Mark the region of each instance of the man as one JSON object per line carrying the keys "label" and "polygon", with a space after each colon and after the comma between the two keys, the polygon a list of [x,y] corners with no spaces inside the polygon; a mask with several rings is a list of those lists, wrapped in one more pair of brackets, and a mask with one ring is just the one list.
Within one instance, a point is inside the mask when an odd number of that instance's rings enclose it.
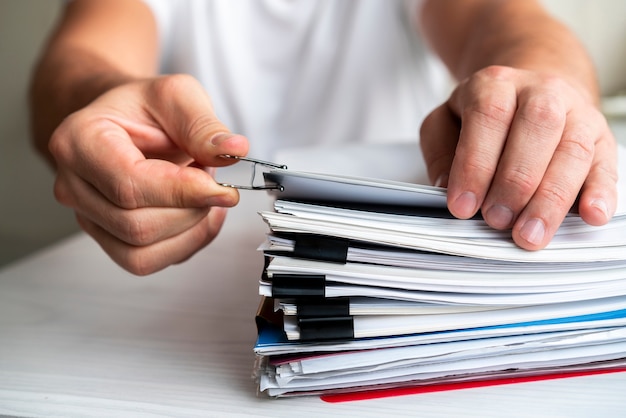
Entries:
{"label": "man", "polygon": [[[217,185],[206,169],[230,164],[221,154],[246,155],[250,146],[259,148],[273,135],[299,128],[304,136],[312,131],[311,140],[358,135],[397,126],[409,126],[401,113],[418,107],[406,70],[419,61],[414,42],[422,36],[460,82],[447,101],[425,118],[420,130],[420,143],[432,182],[448,188],[448,205],[452,215],[467,219],[480,211],[488,224],[496,229],[511,229],[513,239],[522,249],[537,250],[545,247],[574,203],[585,222],[599,226],[609,221],[616,207],[616,143],[598,107],[598,91],[593,68],[583,48],[569,30],[549,16],[536,0],[425,0],[406,7],[405,2],[372,0],[332,2],[320,1],[257,0],[245,2],[196,1],[170,2],[127,0],[75,0],[68,4],[32,79],[33,130],[36,144],[57,168],[55,195],[61,203],[74,209],[79,223],[119,265],[136,274],[148,274],[188,258],[216,237],[228,207],[238,204],[238,191]],[[174,55],[186,59],[205,54],[192,75],[159,76],[159,62],[167,45]],[[417,22],[410,40],[393,28],[406,22]],[[326,107],[345,110],[333,119]],[[397,98],[394,112],[381,116],[391,104]],[[181,42],[180,31],[193,35]],[[229,131],[232,126],[248,137]],[[197,79],[206,76],[209,81],[201,84]]]}

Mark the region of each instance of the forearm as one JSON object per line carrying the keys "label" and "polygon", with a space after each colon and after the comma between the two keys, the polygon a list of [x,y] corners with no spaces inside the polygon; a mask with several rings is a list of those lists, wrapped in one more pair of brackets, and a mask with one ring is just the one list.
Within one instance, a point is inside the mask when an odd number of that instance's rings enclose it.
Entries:
{"label": "forearm", "polygon": [[[156,29],[148,10],[137,2],[124,0],[106,2],[87,0],[70,3],[33,73],[30,89],[31,129],[35,147],[48,161],[53,162],[48,150],[48,141],[53,131],[67,115],[85,106],[106,91],[125,82],[152,75],[156,72]],[[115,20],[122,13],[128,17]],[[107,11],[100,10],[104,6]],[[130,20],[134,15],[135,21]]]}
{"label": "forearm", "polygon": [[599,92],[594,68],[584,48],[570,30],[547,14],[540,4],[532,0],[464,0],[463,2],[454,0],[430,0],[425,3],[421,17],[422,27],[433,48],[440,55],[455,77],[461,80],[481,69],[491,65],[499,65],[531,70],[560,77],[575,85],[597,104]]}
{"label": "forearm", "polygon": [[[67,49],[61,54],[48,54],[41,62],[34,74],[30,92],[30,105],[32,138],[36,148],[49,162],[54,163],[48,150],[48,142],[52,133],[66,116],[85,106],[105,91],[128,80],[130,76],[121,72],[116,68],[105,62],[101,58],[83,50],[74,51]],[[71,65],[74,60],[80,61],[80,65]]]}

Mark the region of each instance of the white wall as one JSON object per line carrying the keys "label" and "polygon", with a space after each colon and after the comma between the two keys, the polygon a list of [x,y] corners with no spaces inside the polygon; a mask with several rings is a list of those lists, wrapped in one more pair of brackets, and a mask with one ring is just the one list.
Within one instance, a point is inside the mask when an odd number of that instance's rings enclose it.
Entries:
{"label": "white wall", "polygon": [[[0,265],[25,255],[76,230],[72,214],[54,201],[52,194],[52,173],[34,153],[29,144],[27,110],[25,94],[32,64],[43,41],[59,10],[59,0],[0,0]],[[543,0],[548,8],[576,31],[589,49],[598,68],[603,92],[610,93],[626,87],[626,2],[622,0]]]}

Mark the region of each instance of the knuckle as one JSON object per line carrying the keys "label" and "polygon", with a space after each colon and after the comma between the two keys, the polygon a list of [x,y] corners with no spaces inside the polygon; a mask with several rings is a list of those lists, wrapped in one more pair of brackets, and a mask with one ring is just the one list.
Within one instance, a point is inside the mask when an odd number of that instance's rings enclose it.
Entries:
{"label": "knuckle", "polygon": [[560,77],[554,75],[546,74],[542,74],[539,81],[543,87],[544,90],[554,92],[561,92],[567,90],[571,90],[571,86]]}
{"label": "knuckle", "polygon": [[154,243],[158,234],[158,228],[154,227],[152,223],[146,221],[134,211],[126,211],[115,220],[116,228],[119,232],[120,238],[129,244],[140,247]]}
{"label": "knuckle", "polygon": [[433,113],[431,113],[425,117],[419,129],[419,136],[421,140],[420,145],[422,146],[426,145],[424,139],[431,137],[429,135],[437,126],[437,122]]}
{"label": "knuckle", "polygon": [[481,160],[477,158],[465,158],[461,170],[463,176],[469,178],[492,178],[495,172],[495,167],[493,167],[486,162]]}
{"label": "knuckle", "polygon": [[464,111],[463,120],[467,120],[471,118],[478,121],[482,126],[490,126],[494,125],[500,129],[508,129],[515,110],[511,102],[502,97],[496,96],[483,97],[479,100],[474,101],[468,105]]}
{"label": "knuckle", "polygon": [[150,253],[143,248],[132,248],[124,252],[118,261],[118,262],[122,267],[131,273],[138,276],[145,276],[155,272],[158,268],[152,260]]}
{"label": "knuckle", "polygon": [[511,79],[515,71],[513,68],[505,66],[499,65],[491,65],[484,68],[478,72],[478,76],[486,78],[490,80],[498,80],[502,81]]}
{"label": "knuckle", "polygon": [[114,203],[121,208],[130,210],[138,208],[140,200],[139,198],[140,192],[136,186],[132,178],[128,177],[127,178],[119,179],[113,183],[111,187],[113,188],[111,195]]}
{"label": "knuckle", "polygon": [[501,102],[497,100],[483,100],[475,102],[468,107],[468,111],[482,115],[489,119],[496,120],[502,120],[506,117],[511,113],[511,109],[505,102]]}
{"label": "knuckle", "polygon": [[513,190],[517,194],[523,196],[531,196],[536,190],[538,183],[537,177],[533,173],[532,168],[520,166],[503,174],[502,179],[503,187],[507,190]]}
{"label": "knuckle", "polygon": [[72,149],[70,145],[69,146],[70,131],[68,127],[76,117],[75,115],[69,115],[64,122],[55,129],[50,138],[48,144],[48,150],[53,157],[58,163],[69,160],[72,154]]}
{"label": "knuckle", "polygon": [[66,181],[59,175],[56,179],[54,183],[53,189],[53,193],[56,200],[63,205],[68,207],[72,207],[74,202],[72,195]]}
{"label": "knuckle", "polygon": [[155,79],[150,85],[150,92],[155,95],[157,99],[163,100],[172,97],[176,97],[181,94],[183,95],[191,88],[199,88],[197,80],[193,76],[186,74],[172,74]]}
{"label": "knuckle", "polygon": [[566,113],[559,99],[555,96],[551,94],[537,95],[532,97],[524,104],[520,110],[520,116],[526,123],[541,129],[547,129],[554,130],[564,125],[566,117]]}
{"label": "knuckle", "polygon": [[48,143],[48,149],[50,153],[54,158],[55,160],[59,161],[66,153],[66,148],[62,139],[62,135],[57,128],[52,135]]}
{"label": "knuckle", "polygon": [[558,183],[554,182],[541,188],[537,193],[537,197],[542,201],[547,203],[544,207],[561,208],[565,208],[569,209],[573,203],[571,195],[566,184],[562,183]]}
{"label": "knuckle", "polygon": [[81,151],[84,152],[84,149],[88,148],[84,137],[86,132],[93,132],[97,133],[96,137],[100,137],[104,133],[106,133],[110,125],[109,122],[95,116],[93,112],[86,108],[84,108],[67,116],[56,128],[51,135],[48,144],[48,150],[57,161],[67,163],[78,160],[82,157]]}
{"label": "knuckle", "polygon": [[618,183],[619,178],[618,173],[616,167],[609,162],[604,160],[600,160],[593,165],[593,169],[599,176],[602,179],[609,184],[613,185]]}
{"label": "knuckle", "polygon": [[582,130],[576,130],[576,132],[572,132],[563,138],[559,146],[561,152],[563,152],[569,159],[583,163],[590,164],[593,159],[595,151],[594,141],[592,136]]}

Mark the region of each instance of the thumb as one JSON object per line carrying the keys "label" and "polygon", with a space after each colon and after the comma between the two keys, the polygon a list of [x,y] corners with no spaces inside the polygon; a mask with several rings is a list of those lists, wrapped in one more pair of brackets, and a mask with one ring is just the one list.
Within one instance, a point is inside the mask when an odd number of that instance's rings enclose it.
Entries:
{"label": "thumb", "polygon": [[222,166],[231,164],[235,161],[218,157],[224,154],[243,156],[247,154],[249,146],[248,141],[244,136],[233,134],[216,116],[209,97],[200,83],[194,78],[188,75],[178,74],[157,78],[149,83],[146,91],[148,111],[175,144],[184,151],[199,164],[205,166]]}
{"label": "thumb", "polygon": [[420,145],[431,183],[437,186],[447,187],[448,179],[458,141],[460,130],[460,121],[450,110],[447,104],[443,104],[426,117],[420,129]]}

